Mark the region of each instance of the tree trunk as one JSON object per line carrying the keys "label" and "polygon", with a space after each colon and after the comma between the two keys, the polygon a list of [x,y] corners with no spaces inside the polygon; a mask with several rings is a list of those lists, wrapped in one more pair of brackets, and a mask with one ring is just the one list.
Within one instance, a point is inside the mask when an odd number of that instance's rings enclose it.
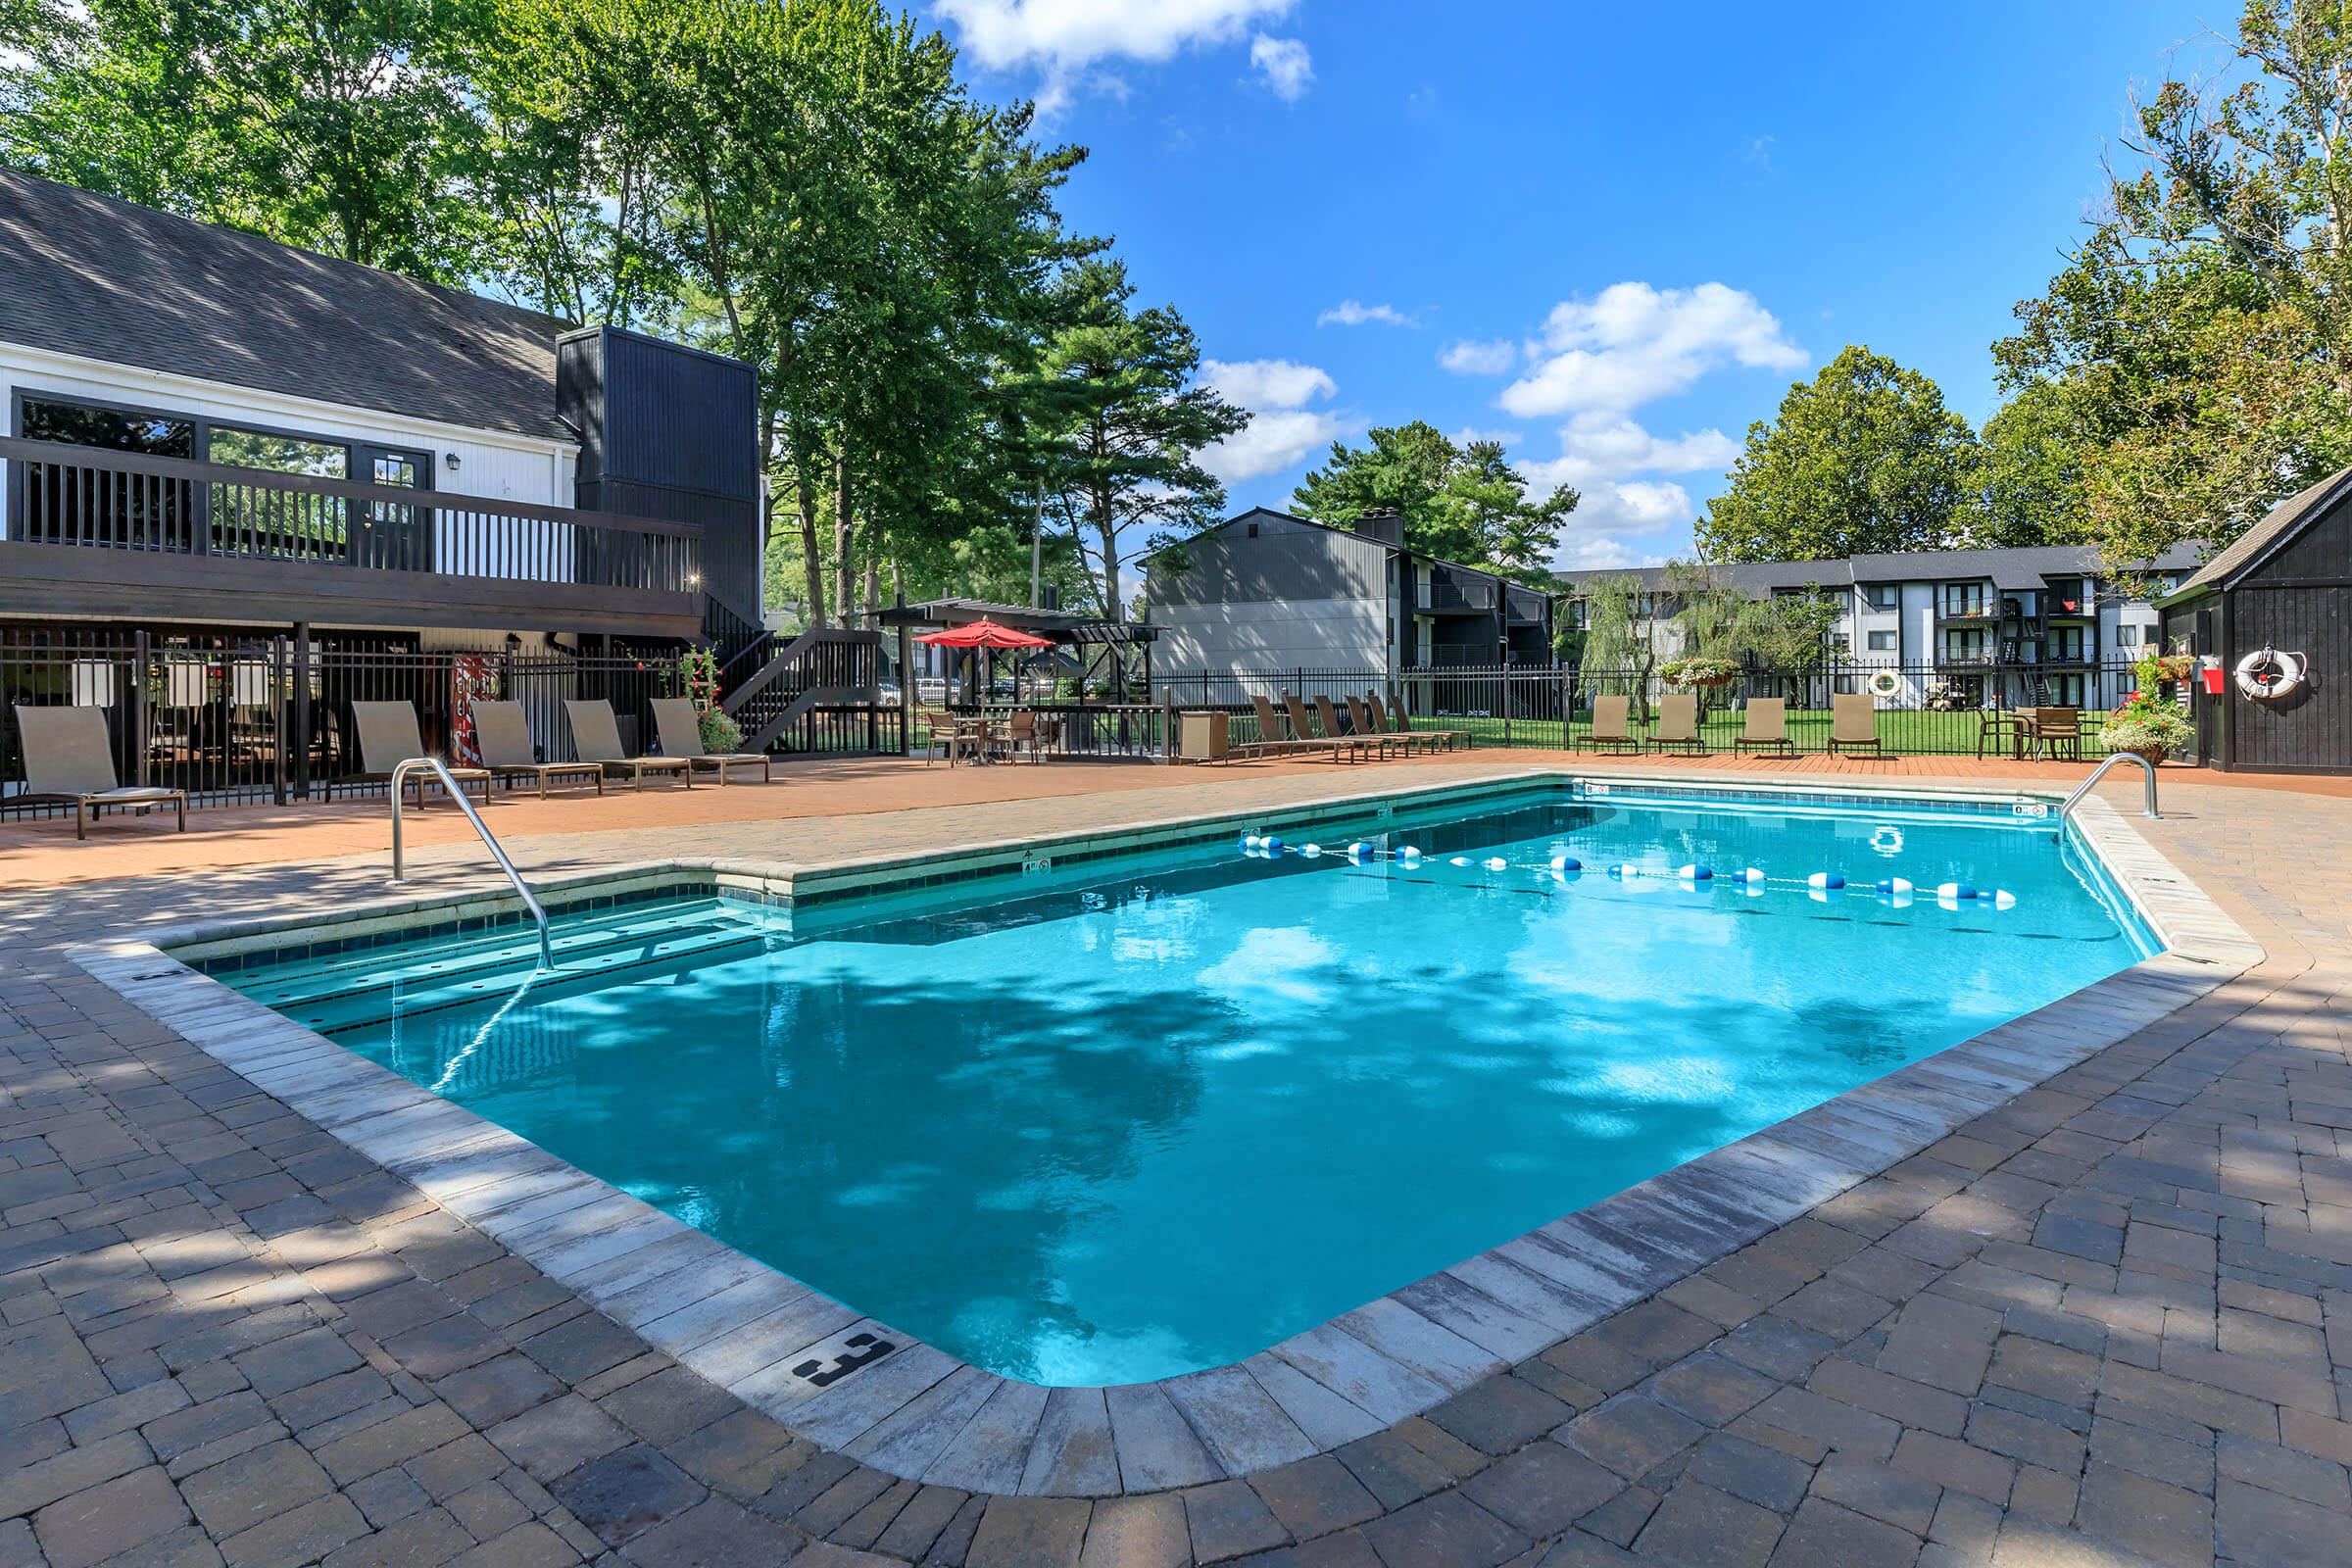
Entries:
{"label": "tree trunk", "polygon": [[1115,623],[1124,619],[1122,599],[1117,526],[1114,517],[1112,500],[1106,492],[1098,492],[1094,504],[1095,521],[1101,541],[1102,587],[1106,618]]}
{"label": "tree trunk", "polygon": [[853,555],[855,536],[854,496],[846,439],[835,459],[834,553],[835,586],[834,600],[841,608],[846,625],[855,589]]}
{"label": "tree trunk", "polygon": [[827,626],[824,567],[813,505],[813,490],[804,460],[795,454],[795,489],[799,514],[809,626],[813,628]]}

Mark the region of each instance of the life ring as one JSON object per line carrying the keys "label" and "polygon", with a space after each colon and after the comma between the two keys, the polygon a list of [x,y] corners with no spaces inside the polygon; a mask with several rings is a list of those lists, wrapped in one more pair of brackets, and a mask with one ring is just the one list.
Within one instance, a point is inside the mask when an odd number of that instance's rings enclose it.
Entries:
{"label": "life ring", "polygon": [[1870,676],[1866,684],[1871,693],[1882,698],[1889,698],[1899,695],[1904,689],[1904,679],[1898,672],[1890,669],[1881,669]]}
{"label": "life ring", "polygon": [[2235,667],[2235,682],[2241,694],[2254,699],[2277,699],[2289,695],[2303,683],[2308,672],[2304,657],[2291,653],[2283,653],[2268,646],[2240,660]]}

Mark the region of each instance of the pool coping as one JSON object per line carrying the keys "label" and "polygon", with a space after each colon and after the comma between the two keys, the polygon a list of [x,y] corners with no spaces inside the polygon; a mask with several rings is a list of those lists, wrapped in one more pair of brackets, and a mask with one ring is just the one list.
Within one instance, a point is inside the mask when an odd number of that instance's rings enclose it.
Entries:
{"label": "pool coping", "polygon": [[[845,1306],[242,995],[194,966],[322,923],[315,916],[219,921],[128,934],[71,950],[84,970],[283,1103],[401,1177],[664,1352],[813,1442],[897,1476],[977,1492],[1092,1496],[1152,1492],[1249,1474],[1320,1453],[1392,1426],[1672,1285],[2186,1004],[2263,958],[2262,949],[2104,802],[2092,796],[2077,811],[2079,831],[2166,949],[2105,979],[1362,1305],[1236,1363],[1140,1385],[1048,1389],[976,1368]],[[1583,780],[1683,793],[1720,794],[1722,777],[1611,769],[1599,776],[1557,765],[1419,786],[1344,792],[1293,807],[1220,810],[810,865],[728,858],[639,862],[533,883],[544,896],[617,897],[697,885],[803,904],[904,887],[919,865],[936,881],[1179,845],[1244,824],[1280,826],[1370,807],[1505,793],[1537,781]],[[503,920],[514,899],[473,892],[370,902],[332,923],[391,932],[437,920]],[[1773,788],[1741,776],[1739,791],[1852,799],[2052,801],[2056,791],[1956,787]]]}

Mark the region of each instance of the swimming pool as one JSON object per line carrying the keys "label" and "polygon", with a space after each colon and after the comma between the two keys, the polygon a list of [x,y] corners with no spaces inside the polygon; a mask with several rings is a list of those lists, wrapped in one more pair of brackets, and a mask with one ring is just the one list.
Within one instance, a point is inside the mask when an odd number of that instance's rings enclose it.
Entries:
{"label": "swimming pool", "polygon": [[[343,951],[223,972],[239,990],[831,1297],[980,1367],[1054,1386],[1132,1383],[1227,1363],[2136,962],[2153,942],[2076,841],[2044,820],[1901,802],[1799,805],[1551,787],[1471,807],[1438,802],[1313,827],[1334,849],[1309,858],[1298,828],[1278,856],[1227,845],[1099,861],[1035,877],[788,911],[721,897],[652,902],[558,918],[559,975],[530,981],[531,943],[511,929]],[[2007,899],[1936,897],[1947,882]]]}

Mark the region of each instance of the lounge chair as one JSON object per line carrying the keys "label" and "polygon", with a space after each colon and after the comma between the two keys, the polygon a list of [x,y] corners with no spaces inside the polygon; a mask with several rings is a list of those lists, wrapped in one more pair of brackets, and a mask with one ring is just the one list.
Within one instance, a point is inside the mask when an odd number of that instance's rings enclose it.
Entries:
{"label": "lounge chair", "polygon": [[1375,731],[1385,735],[1408,738],[1411,744],[1427,747],[1434,750],[1450,750],[1471,745],[1473,738],[1471,732],[1464,730],[1424,730],[1411,727],[1400,709],[1392,722],[1385,701],[1376,694],[1368,692],[1365,701],[1373,718]]}
{"label": "lounge chair", "polygon": [[1300,739],[1285,737],[1284,722],[1265,695],[1252,695],[1251,700],[1258,727],[1258,739],[1229,748],[1229,754],[1246,752],[1250,757],[1278,757],[1292,755],[1307,748]]}
{"label": "lounge chair", "polygon": [[1670,747],[1678,747],[1702,755],[1706,748],[1699,731],[1700,722],[1696,695],[1688,693],[1666,695],[1661,698],[1658,721],[1649,739],[1650,748],[1660,750]]}
{"label": "lounge chair", "polygon": [[1317,733],[1313,718],[1301,698],[1295,694],[1286,694],[1283,700],[1294,735],[1304,749],[1312,751],[1328,750],[1335,760],[1354,760],[1366,755],[1372,749],[1369,742]]}
{"label": "lounge chair", "polygon": [[0,800],[0,806],[15,808],[70,805],[74,808],[77,839],[86,839],[88,822],[107,808],[136,808],[170,805],[176,810],[178,831],[185,832],[187,793],[170,788],[120,785],[104,714],[97,707],[15,706],[25,768],[25,791]]}
{"label": "lounge chair", "polygon": [[[357,729],[362,773],[339,783],[347,786],[389,780],[401,761],[432,757],[423,745],[416,707],[408,701],[356,701],[350,704]],[[487,768],[458,765],[441,760],[460,789],[479,784],[486,803],[494,778]],[[422,808],[426,785],[441,787],[440,779],[427,771],[409,773],[405,785],[415,791],[418,808]],[[327,786],[330,797],[335,786]]]}
{"label": "lounge chair", "polygon": [[521,703],[513,701],[476,701],[471,708],[477,746],[484,767],[500,782],[526,780],[534,783],[542,800],[548,796],[550,783],[567,779],[591,782],[599,795],[604,794],[604,768],[592,761],[540,761]]}
{"label": "lounge chair", "polygon": [[1745,752],[1754,749],[1769,749],[1780,753],[1793,755],[1793,744],[1788,734],[1786,700],[1779,698],[1750,698],[1746,706],[1743,731],[1735,741],[1735,752]]}
{"label": "lounge chair", "polygon": [[1640,743],[1632,734],[1630,728],[1630,697],[1623,695],[1595,696],[1592,701],[1592,717],[1591,729],[1577,744],[1577,748],[1611,748],[1621,751],[1640,751]]}
{"label": "lounge chair", "polygon": [[1426,740],[1414,732],[1394,733],[1384,730],[1374,721],[1369,705],[1364,699],[1350,696],[1344,699],[1355,734],[1378,738],[1385,746],[1409,756],[1417,750],[1429,749],[1434,739]]}
{"label": "lounge chair", "polygon": [[633,787],[642,788],[648,772],[674,774],[691,790],[693,765],[690,759],[681,757],[628,757],[619,740],[616,717],[609,701],[566,699],[564,704],[578,760],[599,764],[607,773],[627,776]]}
{"label": "lounge chair", "polygon": [[762,770],[763,782],[772,781],[772,762],[768,755],[741,753],[708,754],[701,739],[700,716],[689,698],[653,699],[652,705],[663,756],[687,760],[691,769],[699,767],[715,772],[722,787],[728,782],[727,770],[731,767],[759,765]]}
{"label": "lounge chair", "polygon": [[1350,719],[1344,727],[1338,705],[1328,695],[1318,695],[1314,700],[1314,710],[1322,732],[1326,737],[1354,744],[1360,753],[1368,751],[1381,758],[1386,758],[1396,745],[1392,737],[1368,732]]}
{"label": "lounge chair", "polygon": [[1828,747],[1829,752],[1861,751],[1883,756],[1883,744],[1876,731],[1876,697],[1868,692],[1833,695],[1833,731]]}

